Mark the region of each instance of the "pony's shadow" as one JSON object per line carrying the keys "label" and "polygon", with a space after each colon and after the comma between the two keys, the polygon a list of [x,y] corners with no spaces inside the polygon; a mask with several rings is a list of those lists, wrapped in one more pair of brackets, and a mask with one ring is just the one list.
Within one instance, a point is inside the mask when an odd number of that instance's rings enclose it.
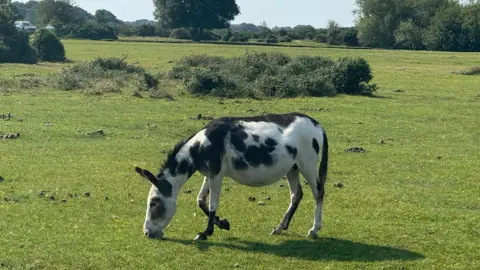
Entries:
{"label": "pony's shadow", "polygon": [[194,243],[192,240],[166,239],[164,240],[185,245],[195,245],[200,251],[205,251],[212,247],[217,247],[224,248],[246,252],[271,254],[281,257],[293,258],[302,260],[317,261],[321,260],[328,261],[356,261],[371,262],[401,260],[416,260],[425,258],[422,254],[402,249],[392,247],[360,243],[342,239],[332,238],[321,238],[317,241],[305,240],[290,240],[284,241],[278,244],[272,244],[248,241],[244,241],[233,238],[229,238],[226,242],[215,242],[203,241]]}

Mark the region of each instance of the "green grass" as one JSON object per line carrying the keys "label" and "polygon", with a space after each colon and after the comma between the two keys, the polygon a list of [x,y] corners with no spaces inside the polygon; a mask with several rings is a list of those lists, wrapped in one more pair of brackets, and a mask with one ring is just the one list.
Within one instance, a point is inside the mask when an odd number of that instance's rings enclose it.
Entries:
{"label": "green grass", "polygon": [[[193,98],[179,94],[175,101],[132,97],[129,91],[98,96],[47,89],[12,89],[0,94],[0,114],[11,112],[15,117],[9,121],[0,120],[0,134],[20,132],[21,137],[14,140],[0,140],[0,174],[5,180],[0,183],[0,268],[15,269],[148,269],[229,269],[237,267],[243,269],[355,269],[360,268],[405,269],[480,269],[480,202],[479,197],[480,105],[478,77],[451,73],[474,66],[480,62],[480,54],[310,48],[274,48],[249,46],[248,50],[264,51],[277,50],[293,55],[364,56],[373,67],[374,81],[380,88],[376,98],[341,96],[333,98],[303,98],[261,101],[249,100],[225,100],[221,106],[215,98]],[[206,218],[195,203],[202,179],[197,173],[183,187],[193,192],[179,194],[177,213],[166,232],[169,241],[154,241],[143,237],[142,228],[149,185],[133,171],[134,164],[156,171],[170,148],[179,140],[198,130],[206,121],[189,120],[199,113],[206,116],[251,115],[266,112],[303,111],[319,120],[325,127],[329,136],[331,158],[324,210],[324,228],[318,241],[306,240],[305,236],[313,221],[313,199],[308,188],[304,187],[305,195],[288,231],[280,236],[269,236],[270,231],[279,223],[289,203],[289,192],[285,180],[265,188],[242,187],[227,178],[220,200],[219,215],[230,220],[231,231],[216,230],[208,242],[196,245],[190,240],[206,226]],[[173,60],[190,53],[203,53],[226,56],[240,55],[246,51],[244,46],[73,41],[65,40],[67,57],[75,62],[101,57],[128,55],[128,61],[137,63],[152,73],[169,70]],[[30,73],[45,75],[55,72],[67,65],[47,64],[33,66],[17,65],[0,65],[2,77]],[[257,196],[257,201],[270,196],[264,207],[248,201],[248,196]],[[355,146],[366,148],[366,153],[345,153],[344,149]],[[85,134],[102,128],[106,136],[90,136]],[[332,187],[335,182],[343,182],[343,189]],[[47,191],[45,196],[38,195],[41,190]]]}

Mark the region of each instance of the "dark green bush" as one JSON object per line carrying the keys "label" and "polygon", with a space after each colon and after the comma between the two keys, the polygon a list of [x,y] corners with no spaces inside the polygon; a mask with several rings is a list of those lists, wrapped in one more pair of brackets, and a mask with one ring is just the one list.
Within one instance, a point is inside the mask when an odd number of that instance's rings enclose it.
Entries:
{"label": "dark green bush", "polygon": [[143,24],[136,27],[136,33],[138,36],[145,37],[149,37],[154,36],[156,35],[155,26],[150,24]]}
{"label": "dark green bush", "polygon": [[271,34],[267,36],[266,41],[268,43],[278,43],[278,39],[277,38],[274,34]]}
{"label": "dark green bush", "polygon": [[341,36],[343,44],[349,46],[359,46],[359,42],[357,37],[358,33],[358,32],[357,28],[353,27],[348,27],[350,28],[343,28],[341,31]]}
{"label": "dark green bush", "polygon": [[29,36],[27,32],[21,31],[17,31],[14,29],[9,36],[0,36],[0,63],[16,63],[35,64],[38,62],[37,58],[37,54],[35,50],[31,46],[29,43]]}
{"label": "dark green bush", "polygon": [[78,28],[72,30],[68,37],[73,38],[77,38],[95,40],[115,40],[119,38],[116,31],[114,28],[104,24],[100,24],[94,21],[90,21],[83,24]]}
{"label": "dark green bush", "polygon": [[42,61],[61,62],[65,61],[65,50],[63,45],[57,36],[52,32],[46,29],[41,29],[36,31],[33,35],[32,41],[31,42],[32,46],[37,50],[38,58]]}
{"label": "dark green bush", "polygon": [[238,32],[234,33],[233,34],[229,41],[232,42],[247,42],[249,41],[249,37],[248,36],[243,34],[244,33],[236,33]]}
{"label": "dark green bush", "polygon": [[368,85],[368,84],[373,77],[371,73],[371,69],[370,66],[366,60],[362,58],[355,58],[343,57],[339,59],[335,70],[333,82],[336,88],[339,93],[353,94],[370,95],[376,88],[376,84]]}
{"label": "dark green bush", "polygon": [[189,30],[184,28],[180,28],[173,30],[170,34],[170,38],[181,39],[192,39],[192,38],[191,34]]}
{"label": "dark green bush", "polygon": [[326,43],[327,41],[327,34],[321,33],[319,35],[318,33],[315,37],[315,41],[321,43]]}
{"label": "dark green bush", "polygon": [[293,41],[293,39],[289,36],[288,35],[286,36],[281,37],[277,40],[280,42],[286,42],[288,43]]}
{"label": "dark green bush", "polygon": [[198,55],[187,56],[180,59],[169,73],[169,78],[182,80],[186,88],[191,94],[210,95],[228,97],[284,97],[307,96],[330,96],[338,93],[370,95],[375,89],[375,85],[368,84],[372,77],[369,64],[363,59],[342,58],[337,61],[321,56],[301,56],[293,58],[281,53],[261,53],[253,52],[240,57],[225,58],[216,56]]}

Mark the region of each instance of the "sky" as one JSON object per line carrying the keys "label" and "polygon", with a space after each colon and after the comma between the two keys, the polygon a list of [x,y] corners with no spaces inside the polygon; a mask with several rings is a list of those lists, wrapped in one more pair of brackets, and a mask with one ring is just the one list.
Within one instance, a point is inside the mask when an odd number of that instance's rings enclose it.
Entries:
{"label": "sky", "polygon": [[[244,22],[257,24],[261,24],[264,20],[269,27],[280,26],[294,26],[302,24],[311,25],[317,28],[326,27],[329,20],[334,20],[342,26],[352,26],[354,22],[353,12],[355,0],[249,0],[237,0],[237,5],[239,5],[241,14],[237,16],[232,23],[236,24]],[[123,21],[132,21],[140,19],[146,19],[153,20],[153,12],[154,8],[152,0],[75,0],[75,3],[82,8],[93,14],[99,9],[106,9],[110,11]],[[29,0],[21,0],[21,2],[26,2]]]}

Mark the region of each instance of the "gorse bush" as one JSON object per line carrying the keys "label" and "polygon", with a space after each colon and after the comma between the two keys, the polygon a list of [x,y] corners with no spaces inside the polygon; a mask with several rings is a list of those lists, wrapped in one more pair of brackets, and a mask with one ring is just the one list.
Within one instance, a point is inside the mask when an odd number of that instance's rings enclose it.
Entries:
{"label": "gorse bush", "polygon": [[155,88],[159,82],[142,68],[126,63],[125,59],[117,58],[97,58],[92,61],[80,63],[51,76],[49,80],[50,84],[54,87],[63,90],[88,89],[109,89],[103,92],[115,92],[124,87],[133,87],[137,90],[146,90]]}
{"label": "gorse bush", "polygon": [[186,88],[190,93],[198,95],[211,95],[225,97],[285,97],[308,96],[331,96],[339,93],[369,95],[375,91],[375,85],[368,84],[372,78],[370,66],[363,58],[342,58],[337,61],[327,57],[315,56],[301,56],[293,58],[281,53],[261,53],[253,52],[240,57],[226,58],[217,56],[197,55],[186,56],[177,61],[168,75],[172,79],[182,80]]}
{"label": "gorse bush", "polygon": [[36,49],[38,57],[41,61],[61,62],[65,61],[65,50],[63,45],[56,35],[52,32],[46,29],[40,29],[34,33],[31,44]]}

